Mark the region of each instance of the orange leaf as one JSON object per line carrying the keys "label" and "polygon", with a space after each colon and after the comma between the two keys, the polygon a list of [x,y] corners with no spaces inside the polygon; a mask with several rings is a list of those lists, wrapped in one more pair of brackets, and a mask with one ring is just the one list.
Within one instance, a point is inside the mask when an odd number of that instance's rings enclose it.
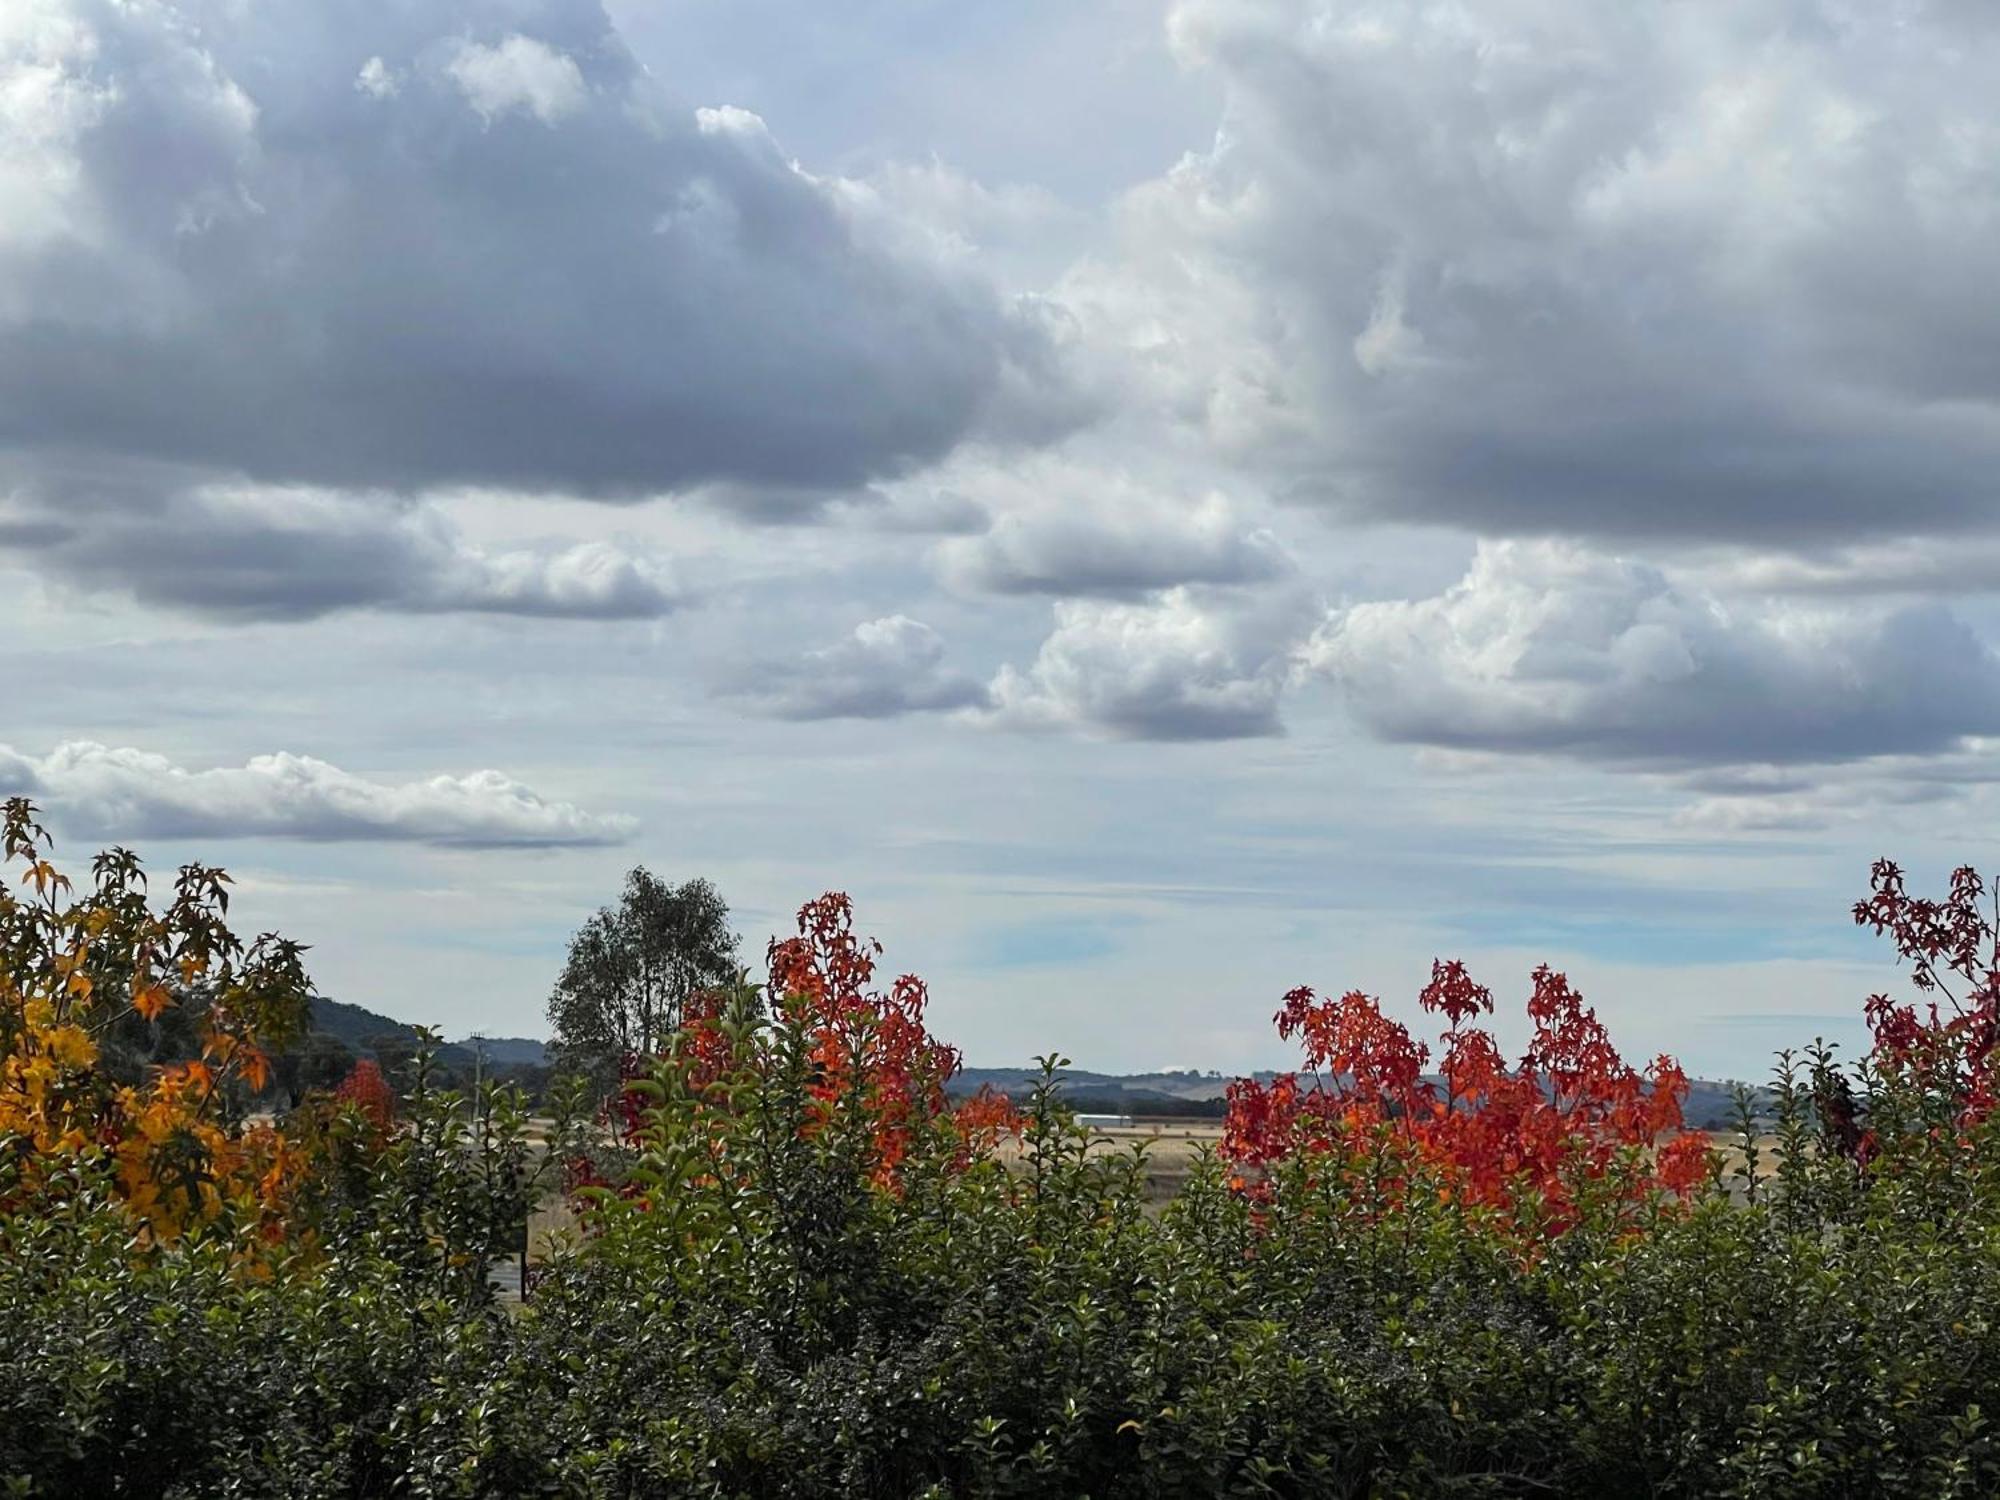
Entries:
{"label": "orange leaf", "polygon": [[254,1091],[262,1091],[269,1081],[270,1071],[268,1060],[262,1051],[254,1047],[245,1049],[241,1060],[243,1075]]}
{"label": "orange leaf", "polygon": [[156,1019],[171,1002],[171,997],[165,987],[150,983],[135,990],[133,1000],[134,1009],[149,1021]]}

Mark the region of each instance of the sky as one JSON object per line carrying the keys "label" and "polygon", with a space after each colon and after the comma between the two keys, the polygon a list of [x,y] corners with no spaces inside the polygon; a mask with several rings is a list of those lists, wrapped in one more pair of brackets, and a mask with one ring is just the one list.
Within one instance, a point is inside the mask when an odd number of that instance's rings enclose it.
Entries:
{"label": "sky", "polygon": [[615,0],[10,0],[0,28],[0,792],[33,796],[72,865],[115,840],[162,872],[197,858],[233,872],[240,924],[302,939],[324,993],[457,1033],[536,1034],[569,935],[636,865],[721,887],[755,960],[809,897],[845,889],[890,967],[931,981],[934,1028],[984,1065],[1055,1051],[1100,1070],[1282,1066],[1270,1016],[1292,985],[1365,989],[1408,1018],[1433,957],[1461,957],[1516,1015],[1536,963],[1564,968],[1633,1056],[1669,1050],[1708,1076],[1762,1076],[1773,1049],[1823,1035],[1855,1048],[1863,997],[1903,981],[1846,913],[1885,854],[1923,888],[1986,856],[2000,776],[2000,296],[2000,14],[1981,0],[1096,0]]}

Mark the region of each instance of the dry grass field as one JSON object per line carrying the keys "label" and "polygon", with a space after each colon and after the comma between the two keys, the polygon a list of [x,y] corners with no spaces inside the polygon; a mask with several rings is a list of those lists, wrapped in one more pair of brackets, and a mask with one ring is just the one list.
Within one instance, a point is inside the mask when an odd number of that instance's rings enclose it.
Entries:
{"label": "dry grass field", "polygon": [[1123,1152],[1142,1142],[1146,1148],[1146,1196],[1149,1203],[1163,1204],[1175,1196],[1187,1179],[1198,1156],[1205,1150],[1212,1151],[1220,1144],[1222,1132],[1220,1122],[1196,1121],[1183,1123],[1149,1124],[1110,1128],[1098,1132],[1099,1142],[1092,1149],[1108,1152]]}
{"label": "dry grass field", "polygon": [[[1123,1154],[1142,1144],[1146,1147],[1145,1193],[1148,1202],[1156,1206],[1169,1201],[1185,1183],[1202,1149],[1214,1150],[1222,1137],[1220,1121],[1197,1121],[1146,1123],[1095,1129],[1090,1149],[1093,1155]],[[1017,1143],[1003,1143],[1000,1152],[1001,1160],[1017,1160],[1021,1149]]]}
{"label": "dry grass field", "polygon": [[[1148,1201],[1157,1205],[1169,1201],[1186,1181],[1201,1150],[1217,1148],[1223,1131],[1218,1121],[1187,1121],[1134,1124],[1097,1130],[1092,1150],[1099,1153],[1123,1152],[1142,1142],[1147,1148],[1146,1192]],[[1712,1131],[1709,1138],[1722,1154],[1726,1173],[1741,1174],[1743,1157],[1739,1140],[1732,1135]],[[1775,1171],[1776,1136],[1764,1135],[1758,1141],[1760,1179],[1770,1177]]]}
{"label": "dry grass field", "polygon": [[[1099,1155],[1129,1152],[1137,1144],[1146,1148],[1145,1192],[1148,1203],[1159,1207],[1172,1199],[1185,1184],[1200,1153],[1218,1148],[1222,1133],[1220,1121],[1157,1121],[1096,1129],[1090,1150]],[[575,1220],[566,1203],[554,1195],[531,1217],[529,1229],[531,1263],[543,1261],[564,1237],[574,1232]],[[1714,1145],[1723,1154],[1726,1170],[1733,1174],[1741,1171],[1742,1153],[1735,1137],[1711,1132]],[[1776,1137],[1767,1135],[1759,1138],[1759,1177],[1769,1177],[1775,1170]],[[1002,1160],[1018,1160],[1020,1148],[1016,1145],[1002,1145]]]}

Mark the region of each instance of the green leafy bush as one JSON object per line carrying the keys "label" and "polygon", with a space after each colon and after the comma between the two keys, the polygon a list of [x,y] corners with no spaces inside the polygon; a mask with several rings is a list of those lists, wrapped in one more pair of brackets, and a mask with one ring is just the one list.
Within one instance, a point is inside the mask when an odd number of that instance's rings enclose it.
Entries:
{"label": "green leafy bush", "polygon": [[[873,987],[873,948],[853,939],[844,903],[820,903],[772,955],[773,991],[694,1004],[662,1056],[634,1070],[601,1127],[572,1114],[539,1131],[507,1088],[469,1097],[416,1080],[393,1125],[322,1097],[285,1125],[285,1141],[311,1165],[274,1244],[267,1216],[225,1212],[167,1243],[141,1236],[115,1179],[84,1151],[42,1173],[36,1203],[0,1219],[0,1488],[48,1496],[1000,1496],[1987,1496],[2000,1492],[2000,1130],[1984,1103],[1982,1031],[1919,1015],[1853,1070],[1822,1050],[1780,1061],[1765,1122],[1743,1101],[1744,1140],[1689,1197],[1633,1191],[1650,1170],[1627,1147],[1541,1163],[1561,1190],[1561,1219],[1533,1213],[1531,1185],[1468,1195],[1462,1155],[1410,1151],[1401,1117],[1316,1112],[1308,1149],[1266,1152],[1251,1183],[1238,1163],[1207,1156],[1164,1210],[1147,1204],[1143,1153],[1104,1151],[1063,1107],[1053,1060],[1017,1113],[990,1100],[953,1110],[941,1088],[957,1059],[925,1030],[921,986]],[[496,1301],[488,1274],[557,1170],[569,1174],[578,1221],[519,1308]]]}

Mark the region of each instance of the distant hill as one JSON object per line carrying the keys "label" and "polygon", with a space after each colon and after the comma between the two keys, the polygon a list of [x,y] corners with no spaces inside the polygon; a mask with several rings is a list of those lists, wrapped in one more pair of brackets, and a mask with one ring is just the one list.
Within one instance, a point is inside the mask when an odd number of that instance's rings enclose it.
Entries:
{"label": "distant hill", "polygon": [[[1065,1096],[1091,1110],[1149,1116],[1182,1113],[1194,1118],[1216,1113],[1231,1080],[1229,1076],[1192,1070],[1121,1075],[1064,1068],[1058,1078]],[[1727,1081],[1692,1079],[1682,1113],[1690,1126],[1702,1129],[1728,1129],[1734,1122],[1733,1084]],[[1019,1101],[1040,1077],[1035,1067],[991,1068],[965,1067],[947,1086],[955,1096],[973,1093],[984,1084]],[[1752,1090],[1760,1111],[1767,1103],[1764,1089]],[[1276,1073],[1265,1070],[1252,1076],[1268,1083]]]}
{"label": "distant hill", "polygon": [[[1088,1111],[1148,1115],[1201,1117],[1219,1114],[1231,1076],[1191,1070],[1117,1074],[1070,1068],[1062,1070],[1059,1083],[1066,1096]],[[373,1055],[368,1039],[390,1034],[415,1041],[414,1027],[358,1005],[322,998],[314,1001],[314,1029],[333,1034],[358,1055]],[[476,1043],[471,1037],[442,1045],[439,1056],[444,1065],[468,1073],[474,1068],[476,1044],[488,1069],[543,1068],[553,1064],[549,1044],[537,1038],[486,1037]],[[1707,1129],[1729,1129],[1734,1109],[1729,1081],[1691,1079],[1683,1114],[1691,1126]],[[950,1080],[949,1093],[963,1096],[986,1086],[1020,1100],[1031,1090],[1040,1074],[1034,1067],[967,1067]],[[1265,1070],[1252,1076],[1265,1083],[1277,1075]],[[1756,1089],[1760,1109],[1765,1102],[1764,1090]]]}
{"label": "distant hill", "polygon": [[505,1067],[549,1067],[553,1060],[551,1050],[546,1042],[533,1038],[490,1037],[466,1038],[451,1045],[469,1053],[481,1052],[489,1064]]}
{"label": "distant hill", "polygon": [[[1735,1127],[1734,1081],[1690,1079],[1688,1095],[1683,1106],[1683,1116],[1689,1124],[1698,1128],[1714,1130],[1729,1130]],[[1770,1110],[1771,1102],[1768,1090],[1760,1086],[1751,1086],[1753,1106],[1760,1116]]]}
{"label": "distant hill", "polygon": [[[409,1024],[355,1004],[319,997],[312,1004],[312,1030],[333,1035],[358,1056],[375,1054],[371,1039],[392,1035],[414,1045],[417,1030]],[[539,1039],[516,1037],[488,1037],[475,1041],[472,1037],[442,1044],[437,1054],[441,1063],[457,1072],[470,1073],[482,1055],[486,1070],[548,1067],[552,1061],[547,1044]]]}
{"label": "distant hill", "polygon": [[[1119,1075],[1065,1067],[1058,1076],[1065,1092],[1135,1092],[1193,1101],[1222,1098],[1233,1078],[1217,1073],[1201,1073],[1192,1070]],[[949,1084],[951,1093],[971,1093],[985,1085],[1016,1098],[1025,1094],[1039,1078],[1039,1071],[1033,1067],[1003,1068],[964,1067]],[[1268,1080],[1273,1074],[1257,1075]]]}
{"label": "distant hill", "polygon": [[416,1030],[408,1024],[361,1006],[322,997],[315,998],[312,1004],[312,1029],[333,1035],[358,1054],[373,1053],[368,1039],[384,1035],[394,1035],[415,1041]]}

